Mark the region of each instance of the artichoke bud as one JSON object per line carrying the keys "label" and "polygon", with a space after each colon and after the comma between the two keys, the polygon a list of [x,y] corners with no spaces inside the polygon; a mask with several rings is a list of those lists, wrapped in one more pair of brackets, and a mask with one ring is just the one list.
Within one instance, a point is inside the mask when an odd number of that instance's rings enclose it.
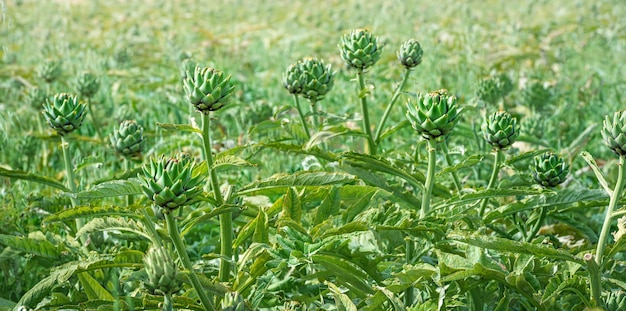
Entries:
{"label": "artichoke bud", "polygon": [[356,29],[342,36],[339,46],[341,57],[349,67],[362,71],[374,65],[380,58],[382,51],[382,46],[378,46],[378,38],[376,37],[369,31],[364,29]]}
{"label": "artichoke bud", "polygon": [[513,90],[513,85],[511,79],[505,74],[501,74],[499,75],[492,75],[488,77],[481,79],[478,84],[477,96],[480,100],[490,104],[495,104],[502,98],[509,94]]}
{"label": "artichoke bud", "polygon": [[406,69],[410,69],[415,67],[419,65],[422,61],[423,51],[419,42],[413,39],[409,39],[409,40],[403,43],[397,53],[398,59]]}
{"label": "artichoke bud", "polygon": [[168,250],[163,247],[152,247],[144,257],[144,267],[148,276],[147,285],[156,291],[162,294],[171,294],[175,292],[179,289],[179,283],[176,278],[177,274],[177,267]]}
{"label": "artichoke bud", "polygon": [[246,307],[246,304],[244,298],[237,292],[227,292],[222,302],[222,311],[243,311],[248,310],[250,309]]}
{"label": "artichoke bud", "polygon": [[616,155],[621,156],[626,156],[626,111],[618,111],[613,114],[612,120],[606,115],[601,132],[601,134],[605,143]]}
{"label": "artichoke bud", "polygon": [[48,83],[52,83],[60,77],[62,73],[62,62],[59,62],[50,60],[46,60],[45,62],[40,65],[37,69],[37,73],[38,77]]}
{"label": "artichoke bud", "polygon": [[86,115],[86,105],[78,100],[76,96],[66,93],[58,93],[51,99],[53,100],[47,99],[43,106],[43,113],[50,127],[57,131],[58,135],[64,135],[74,131],[80,127]]}
{"label": "artichoke bud", "polygon": [[325,95],[332,89],[334,74],[331,70],[331,65],[325,66],[323,61],[311,58],[305,58],[299,62],[300,69],[303,73],[302,81],[304,82],[302,86],[302,96],[313,102],[316,102],[324,98]]}
{"label": "artichoke bud", "polygon": [[438,138],[449,134],[458,120],[462,110],[457,108],[457,97],[449,94],[447,90],[443,89],[426,94],[419,93],[414,104],[410,99],[407,103],[408,110],[406,115],[412,126],[423,138],[429,140]]}
{"label": "artichoke bud", "polygon": [[190,77],[190,73],[194,73],[196,66],[197,68],[197,63],[193,60],[190,58],[185,58],[182,62],[180,67],[181,77],[184,80]]}
{"label": "artichoke bud", "polygon": [[557,186],[565,181],[569,172],[569,167],[560,156],[551,152],[547,152],[542,155],[534,157],[534,164],[529,167],[531,171],[534,179],[541,186],[548,188],[556,187]]}
{"label": "artichoke bud", "polygon": [[533,107],[540,109],[548,106],[553,102],[554,98],[554,92],[552,87],[544,85],[544,83],[537,81],[529,83],[523,90],[522,95],[523,99],[526,104]]}
{"label": "artichoke bud", "polygon": [[91,98],[96,94],[100,87],[100,83],[96,76],[90,72],[83,72],[77,77],[76,82],[76,89],[79,94],[84,97]]}
{"label": "artichoke bud", "polygon": [[210,111],[217,111],[225,106],[229,98],[233,93],[235,86],[230,83],[230,76],[226,76],[222,71],[213,68],[201,67],[195,67],[194,72],[187,71],[185,80],[183,80],[184,88],[186,92],[188,101],[195,106],[198,111],[207,115]]}
{"label": "artichoke bud", "polygon": [[492,145],[496,149],[502,150],[513,144],[519,134],[519,130],[516,119],[512,117],[509,113],[502,111],[497,111],[488,117],[482,128],[484,136],[488,143]]}
{"label": "artichoke bud", "polygon": [[30,89],[26,95],[26,102],[31,106],[39,110],[46,101],[47,96],[47,92],[43,89],[41,88],[35,87]]}
{"label": "artichoke bud", "polygon": [[538,114],[533,114],[535,115],[528,116],[523,119],[520,126],[520,132],[524,134],[534,138],[541,139],[545,133],[546,127],[546,120]]}
{"label": "artichoke bud", "polygon": [[306,76],[302,70],[302,66],[301,62],[297,62],[297,63],[290,65],[287,69],[283,74],[282,82],[284,87],[289,93],[294,94],[301,94],[303,90],[303,87],[306,83]]}
{"label": "artichoke bud", "polygon": [[143,128],[133,120],[126,120],[121,122],[119,128],[114,129],[114,130],[110,137],[111,143],[116,152],[126,157],[131,157],[138,156],[142,152],[144,145]]}
{"label": "artichoke bud", "polygon": [[195,201],[196,197],[202,193],[202,186],[204,182],[204,174],[199,174],[193,177],[193,171],[195,164],[192,159],[183,157],[169,159],[163,156],[157,159],[152,158],[148,166],[143,166],[143,173],[138,174],[144,194],[158,206],[162,208],[163,213],[167,213],[180,207],[191,204]]}

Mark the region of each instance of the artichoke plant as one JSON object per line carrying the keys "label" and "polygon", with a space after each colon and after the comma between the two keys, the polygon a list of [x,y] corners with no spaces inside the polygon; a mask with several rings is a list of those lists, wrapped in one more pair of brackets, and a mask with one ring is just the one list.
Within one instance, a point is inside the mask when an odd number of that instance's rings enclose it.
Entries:
{"label": "artichoke plant", "polygon": [[60,62],[49,60],[44,61],[37,69],[37,73],[38,77],[48,83],[52,83],[60,77],[62,73],[62,63]]}
{"label": "artichoke plant", "polygon": [[43,113],[50,127],[57,131],[58,135],[64,135],[72,132],[81,126],[86,114],[86,105],[78,100],[76,96],[66,93],[58,93],[51,99],[53,100],[47,99],[43,106]]}
{"label": "artichoke plant", "polygon": [[244,298],[237,292],[228,292],[225,296],[223,301],[222,302],[222,311],[243,311],[250,310],[246,305]]}
{"label": "artichoke plant", "polygon": [[431,140],[449,134],[458,120],[462,110],[457,108],[457,97],[449,94],[447,90],[444,89],[426,94],[419,93],[415,104],[409,100],[407,103],[408,110],[406,115],[412,126],[424,139]]}
{"label": "artichoke plant", "polygon": [[196,164],[189,157],[167,158],[163,156],[157,159],[152,158],[149,165],[143,167],[143,173],[138,174],[142,184],[141,187],[145,195],[157,205],[162,208],[163,213],[167,213],[180,207],[193,203],[197,196],[203,192],[202,187],[205,177],[203,173],[193,177],[193,170]]}
{"label": "artichoke plant", "polygon": [[349,67],[363,71],[375,64],[380,58],[382,51],[382,46],[378,46],[378,38],[376,37],[369,31],[364,29],[356,29],[347,34],[342,37],[339,46],[341,57]]}
{"label": "artichoke plant", "polygon": [[488,117],[482,128],[484,136],[488,143],[498,150],[502,150],[508,147],[514,143],[519,134],[519,129],[517,124],[517,120],[508,113],[503,111],[497,111]]}
{"label": "artichoke plant", "polygon": [[176,292],[179,288],[179,283],[176,278],[178,273],[177,267],[168,250],[163,247],[152,247],[144,257],[144,267],[148,277],[146,284],[148,287],[161,294],[168,295]]}
{"label": "artichoke plant", "polygon": [[27,103],[28,104],[32,107],[37,109],[41,109],[42,105],[46,102],[47,93],[44,89],[37,87],[32,87],[34,88],[30,88],[26,95],[25,99]]}
{"label": "artichoke plant", "polygon": [[290,65],[287,69],[283,74],[282,82],[284,87],[289,93],[297,95],[302,93],[304,84],[306,83],[306,77],[302,69],[302,62],[300,61]]}
{"label": "artichoke plant", "polygon": [[97,77],[93,73],[89,72],[82,72],[77,78],[75,83],[78,94],[84,97],[88,98],[92,98],[96,94],[100,87],[100,83]]}
{"label": "artichoke plant", "polygon": [[413,39],[409,39],[409,40],[403,43],[397,53],[398,59],[406,69],[410,69],[420,65],[422,61],[423,51],[419,42]]}
{"label": "artichoke plant", "polygon": [[144,147],[143,128],[133,120],[126,120],[121,122],[119,128],[115,128],[110,137],[111,143],[116,152],[126,157],[132,157],[140,155]]}
{"label": "artichoke plant", "polygon": [[223,72],[217,69],[204,67],[195,67],[194,72],[187,72],[186,77],[183,81],[188,101],[195,106],[198,111],[204,114],[208,114],[212,111],[217,111],[225,106],[229,98],[233,93],[235,86],[230,83],[230,76],[226,76]]}
{"label": "artichoke plant", "polygon": [[311,58],[305,58],[298,63],[303,76],[301,76],[302,86],[302,96],[314,102],[321,100],[333,87],[333,83],[334,74],[331,70],[331,65],[325,66],[323,61]]}
{"label": "artichoke plant", "polygon": [[535,138],[540,139],[545,135],[547,121],[539,114],[533,114],[522,119],[520,126],[520,132],[524,134]]}
{"label": "artichoke plant", "polygon": [[534,180],[540,185],[547,188],[551,188],[557,186],[565,181],[569,172],[569,167],[559,155],[551,152],[547,152],[534,158],[534,163],[530,167]]}
{"label": "artichoke plant", "polygon": [[499,75],[492,75],[488,77],[484,78],[479,81],[477,93],[477,97],[481,100],[488,103],[493,104],[497,103],[500,99],[504,97],[510,93],[513,88],[512,80],[505,74],[501,74]]}
{"label": "artichoke plant", "polygon": [[618,111],[613,114],[612,120],[606,115],[601,132],[601,134],[605,143],[616,155],[621,156],[626,156],[626,111]]}
{"label": "artichoke plant", "polygon": [[554,101],[555,97],[554,91],[552,87],[548,86],[543,83],[539,81],[533,81],[526,85],[526,86],[522,91],[522,95],[524,102],[528,105],[536,108],[540,110],[550,105]]}

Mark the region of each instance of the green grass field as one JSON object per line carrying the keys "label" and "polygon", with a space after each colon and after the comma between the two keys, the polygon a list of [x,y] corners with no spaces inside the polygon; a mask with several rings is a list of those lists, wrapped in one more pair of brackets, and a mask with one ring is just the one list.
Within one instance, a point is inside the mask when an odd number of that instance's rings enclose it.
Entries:
{"label": "green grass field", "polygon": [[[0,310],[40,309],[45,310],[474,310],[626,310],[626,234],[621,181],[626,120],[612,114],[624,109],[626,89],[626,5],[620,1],[281,1],[176,1],[0,0],[0,279]],[[149,167],[162,155],[168,158],[187,152],[204,182],[183,194],[196,199],[169,210],[143,193],[165,179],[149,175]],[[191,105],[183,81],[192,82],[195,65],[220,69],[235,87],[223,108],[204,116]],[[314,107],[304,94],[291,95],[284,87],[285,72],[290,65],[308,57],[321,60],[332,69],[333,87]],[[461,113],[451,133],[427,140],[420,116],[407,117],[407,106],[422,102],[429,92],[443,88]],[[360,27],[372,32],[383,52],[375,64],[359,73],[341,55],[341,37]],[[59,102],[58,93],[75,93],[85,105],[85,119],[76,130],[53,129],[44,115],[41,109]],[[141,152],[125,157],[111,140],[124,120],[135,120],[143,129]],[[500,148],[483,138],[485,120],[498,110],[510,113],[517,123],[504,130],[513,145]],[[421,64],[409,71],[398,60],[397,51],[407,39],[417,39],[423,51]],[[100,85],[91,97],[81,93],[77,76],[92,72]],[[152,266],[164,266],[173,265],[166,285],[154,283]],[[549,168],[556,185],[537,185],[537,170]],[[549,150],[563,162],[540,163],[540,156]],[[383,127],[381,121],[397,89],[398,96]],[[486,87],[498,79],[510,80],[510,87]],[[163,256],[152,250],[163,244]],[[304,109],[296,110],[294,97]]]}

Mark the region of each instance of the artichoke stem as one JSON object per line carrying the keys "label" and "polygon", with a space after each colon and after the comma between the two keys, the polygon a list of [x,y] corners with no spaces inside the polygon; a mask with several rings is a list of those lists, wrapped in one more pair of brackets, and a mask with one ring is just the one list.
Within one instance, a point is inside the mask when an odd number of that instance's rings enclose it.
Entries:
{"label": "artichoke stem", "polygon": [[151,216],[147,213],[146,208],[141,208],[143,209],[140,209],[144,218],[143,217],[144,224],[150,233],[152,237],[151,241],[157,246],[160,247],[162,246],[162,242],[160,237],[158,233],[155,228],[156,227],[154,222],[152,221]]}
{"label": "artichoke stem", "polygon": [[[131,159],[127,157],[125,157],[125,163],[124,163],[127,173],[131,171],[132,167]],[[127,195],[126,200],[127,206],[131,206],[134,202],[134,198],[133,195]]]}
{"label": "artichoke stem", "polygon": [[[445,156],[446,163],[449,167],[452,166],[452,160],[449,153],[449,150],[447,146],[447,140],[444,138],[440,144],[443,152]],[[460,193],[461,189],[462,189],[460,181],[456,171],[453,171],[450,173],[453,179],[453,181],[457,191],[458,192]]]}
{"label": "artichoke stem", "polygon": [[[502,155],[502,153],[501,149],[496,149],[494,153],[494,160],[492,173],[488,184],[486,190],[490,189],[494,186],[497,179],[499,173]],[[484,214],[488,199],[484,199],[481,203],[479,214],[480,215],[481,219]]]}
{"label": "artichoke stem", "polygon": [[594,261],[594,256],[591,254],[584,254],[583,258],[587,264],[587,269],[589,273],[590,277],[590,284],[591,298],[590,296],[592,306],[596,306],[601,304],[601,293],[602,289],[601,276],[602,271],[601,267],[597,264],[597,260],[601,257],[596,256]]}
{"label": "artichoke stem", "polygon": [[533,226],[531,229],[530,233],[526,237],[526,242],[531,242],[533,238],[535,238],[541,227],[546,216],[547,212],[546,206],[542,206],[540,211],[540,215],[537,221]]}
{"label": "artichoke stem", "polygon": [[172,214],[169,212],[165,214],[166,224],[168,228],[169,234],[178,254],[183,265],[189,272],[188,276],[205,310],[210,311],[215,310],[215,308],[201,284],[193,269],[192,263],[189,258],[184,244],[180,236],[178,229],[176,220]]}
{"label": "artichoke stem", "polygon": [[365,92],[365,85],[363,77],[363,71],[359,70],[356,74],[359,85],[359,91],[358,96],[360,100],[362,111],[363,117],[362,121],[363,129],[367,136],[368,142],[366,153],[372,155],[376,155],[376,147],[370,126],[370,123],[366,97],[367,95]]}
{"label": "artichoke stem", "polygon": [[311,113],[313,117],[313,121],[314,125],[316,131],[319,131],[320,122],[319,120],[319,116],[317,110],[317,104],[316,106],[317,100],[310,99],[311,109]]}
{"label": "artichoke stem", "polygon": [[420,218],[425,218],[430,211],[430,207],[431,195],[434,183],[434,177],[436,162],[436,144],[431,140],[427,140],[428,144],[428,164],[427,173],[421,206],[420,214]]}
{"label": "artichoke stem", "polygon": [[165,311],[173,311],[173,306],[172,297],[171,293],[166,293],[164,296],[164,298],[162,310]]}
{"label": "artichoke stem", "polygon": [[90,115],[97,134],[99,139],[103,140],[104,138],[104,136],[102,134],[100,126],[96,118],[92,109],[92,104],[91,99],[89,96],[87,99],[87,107],[89,111],[89,115]]}
{"label": "artichoke stem", "polygon": [[[405,250],[406,252],[405,257],[405,262],[408,266],[409,265],[413,263],[413,256],[415,245],[414,241],[412,240],[410,236],[406,236],[408,237],[405,237]],[[404,299],[404,303],[406,307],[409,307],[413,305],[414,301],[414,290],[413,286],[411,286],[405,290]]]}
{"label": "artichoke stem", "polygon": [[298,96],[299,95],[295,94],[293,96],[295,106],[298,112],[301,122],[306,134],[308,139],[312,138],[311,137],[310,131],[308,126],[304,115],[300,105]]}
{"label": "artichoke stem", "polygon": [[609,233],[611,228],[611,224],[613,216],[613,212],[617,206],[620,199],[622,195],[623,189],[623,181],[625,168],[624,164],[624,160],[625,156],[620,156],[618,166],[618,178],[613,192],[610,196],[609,206],[607,208],[604,221],[596,250],[596,256],[595,260],[601,273],[603,266],[603,257]]}
{"label": "artichoke stem", "polygon": [[[75,179],[74,170],[71,160],[71,156],[70,139],[64,135],[61,135],[63,157],[66,170],[66,174],[68,186],[72,194],[77,193],[77,188],[75,183]],[[77,232],[84,224],[84,218],[78,218],[75,220]],[[71,196],[70,198],[72,209],[78,205],[74,196]],[[81,245],[85,246],[88,238],[84,235],[80,237]]]}
{"label": "artichoke stem", "polygon": [[399,97],[399,96],[407,82],[410,75],[411,71],[410,69],[406,69],[403,76],[401,83],[397,86],[391,99],[380,121],[375,133],[374,140],[375,144],[379,144],[384,126],[393,107]]}

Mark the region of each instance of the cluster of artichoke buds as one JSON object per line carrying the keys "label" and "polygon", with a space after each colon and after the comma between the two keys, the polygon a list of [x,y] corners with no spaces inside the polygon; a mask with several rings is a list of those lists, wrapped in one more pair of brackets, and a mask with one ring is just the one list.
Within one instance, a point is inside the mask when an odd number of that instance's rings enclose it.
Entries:
{"label": "cluster of artichoke buds", "polygon": [[516,118],[512,117],[509,113],[502,111],[497,111],[488,117],[482,128],[484,137],[490,145],[491,144],[496,150],[501,150],[505,149],[514,143],[519,134],[519,129]]}
{"label": "cluster of artichoke buds", "polygon": [[96,75],[90,72],[82,72],[77,78],[75,83],[77,92],[82,96],[88,98],[92,98],[96,94],[100,87],[100,83]]}
{"label": "cluster of artichoke buds", "polygon": [[157,159],[151,158],[149,166],[143,166],[143,174],[137,174],[142,183],[141,187],[145,195],[157,205],[162,208],[163,213],[167,213],[182,206],[192,204],[198,195],[202,193],[202,186],[205,180],[205,174],[199,174],[193,177],[193,171],[195,167],[195,163],[190,157],[182,156],[175,158],[167,158],[163,156]]}
{"label": "cluster of artichoke buds", "polygon": [[569,172],[569,167],[559,155],[551,152],[547,152],[534,158],[534,165],[529,166],[534,179],[539,185],[547,188],[551,188],[557,186],[565,181]]}
{"label": "cluster of artichoke buds", "polygon": [[117,153],[126,157],[134,157],[141,154],[145,141],[143,137],[143,127],[139,125],[133,120],[123,120],[120,124],[119,128],[115,128],[110,137],[111,144]]}
{"label": "cluster of artichoke buds", "polygon": [[423,52],[422,48],[419,42],[413,39],[409,39],[401,45],[400,49],[398,50],[397,55],[398,59],[406,69],[410,69],[415,67],[421,64],[422,60]]}
{"label": "cluster of artichoke buds", "polygon": [[144,257],[144,267],[148,277],[146,284],[147,286],[155,291],[164,295],[171,294],[179,290],[179,283],[177,279],[177,267],[168,250],[163,247],[152,247]]}
{"label": "cluster of artichoke buds", "polygon": [[410,99],[407,103],[408,110],[406,115],[412,126],[423,138],[429,140],[438,138],[449,134],[460,117],[462,110],[457,108],[457,97],[449,94],[447,90],[443,89],[426,94],[419,93],[414,104]]}
{"label": "cluster of artichoke buds", "polygon": [[379,46],[377,37],[367,30],[363,29],[356,29],[347,34],[342,37],[339,46],[341,57],[349,67],[362,71],[374,65],[379,60],[382,53],[382,46]]}
{"label": "cluster of artichoke buds", "polygon": [[222,302],[222,306],[221,310],[224,311],[242,311],[251,310],[246,305],[244,298],[237,292],[227,292]]}
{"label": "cluster of artichoke buds", "polygon": [[606,145],[617,155],[621,157],[626,155],[626,111],[618,111],[613,114],[612,120],[606,115],[601,132],[601,134]]}
{"label": "cluster of artichoke buds", "polygon": [[51,83],[58,79],[62,74],[62,62],[59,62],[51,60],[47,60],[41,64],[37,69],[37,73],[38,77],[48,83]]}
{"label": "cluster of artichoke buds", "polygon": [[291,94],[300,95],[314,102],[322,100],[327,93],[331,90],[333,86],[334,74],[331,69],[331,65],[325,65],[322,60],[311,58],[304,58],[289,66],[283,75],[282,84]]}
{"label": "cluster of artichoke buds", "polygon": [[53,100],[47,99],[43,106],[43,113],[49,126],[55,130],[56,130],[59,135],[63,135],[71,133],[80,127],[86,115],[86,105],[78,100],[77,96],[66,93],[58,93],[51,99]]}
{"label": "cluster of artichoke buds", "polygon": [[184,87],[189,103],[195,106],[198,111],[204,114],[208,114],[212,111],[216,111],[224,107],[233,93],[235,86],[231,84],[230,79],[232,77],[226,75],[221,71],[217,69],[197,66],[193,72],[188,71],[183,80]]}

